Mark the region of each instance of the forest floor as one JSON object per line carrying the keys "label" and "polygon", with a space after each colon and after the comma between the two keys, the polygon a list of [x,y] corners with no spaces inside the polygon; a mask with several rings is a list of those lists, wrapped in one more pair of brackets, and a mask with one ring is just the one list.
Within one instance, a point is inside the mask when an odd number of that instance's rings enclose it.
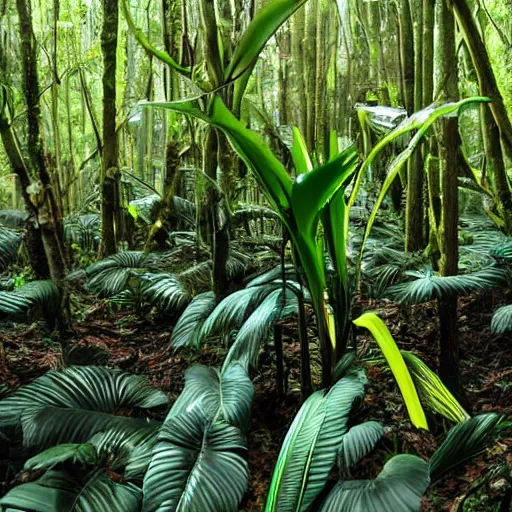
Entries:
{"label": "forest floor", "polygon": [[[461,342],[461,364],[464,385],[473,414],[494,411],[504,415],[509,424],[490,449],[463,467],[459,467],[431,486],[423,502],[422,511],[438,511],[505,512],[503,496],[510,492],[512,468],[512,339],[491,335],[489,327],[492,314],[502,297],[491,294],[483,298],[459,300],[459,319]],[[106,313],[105,303],[99,303],[89,311],[86,320],[77,325],[77,342],[105,347],[110,352],[110,364],[131,372],[145,374],[154,385],[164,390],[174,400],[182,389],[184,372],[193,362],[220,366],[226,351],[212,344],[199,354],[190,352],[173,355],[167,349],[172,324],[161,320],[141,319],[126,313]],[[253,409],[253,421],[248,440],[250,474],[250,487],[241,509],[246,512],[262,510],[279,450],[289,425],[300,405],[299,378],[300,356],[294,322],[289,322],[283,328],[288,381],[287,392],[283,397],[277,395],[272,351],[266,351],[260,359],[260,366],[253,376],[256,391]],[[443,438],[443,425],[430,420],[433,434],[413,428],[409,422],[395,382],[370,338],[360,336],[360,351],[374,361],[366,364],[370,382],[367,395],[357,419],[381,421],[389,430],[377,450],[360,463],[352,478],[373,478],[392,454],[410,452],[428,458]],[[42,335],[42,326],[36,324],[0,331],[0,381],[12,389],[27,383],[60,364],[58,345]],[[435,303],[410,308],[401,307],[389,302],[359,303],[362,309],[378,310],[401,348],[414,351],[432,368],[436,368],[437,339],[439,330]],[[14,484],[18,467],[0,454],[0,496]]]}

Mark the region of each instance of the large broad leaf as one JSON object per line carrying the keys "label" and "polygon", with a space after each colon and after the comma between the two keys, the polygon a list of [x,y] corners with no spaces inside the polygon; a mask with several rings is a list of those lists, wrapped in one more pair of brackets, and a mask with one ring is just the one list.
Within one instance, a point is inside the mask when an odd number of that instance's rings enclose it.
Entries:
{"label": "large broad leaf", "polygon": [[159,436],[159,443],[154,447],[151,463],[144,480],[143,491],[144,497],[143,512],[220,512],[236,512],[247,487],[248,479],[248,468],[244,438],[237,428],[223,421],[212,423],[207,421],[198,404],[191,404],[187,413],[171,417],[164,425]]}
{"label": "large broad leaf", "polygon": [[469,415],[459,403],[434,372],[429,369],[427,365],[412,353],[405,351],[400,351],[410,371],[417,390],[422,400],[433,410],[453,421],[459,423],[468,419]]}
{"label": "large broad leaf", "polygon": [[185,414],[188,408],[192,406],[201,408],[206,418],[212,421],[220,418],[244,431],[248,428],[251,417],[251,408],[254,391],[253,385],[244,368],[237,364],[231,364],[222,373],[217,369],[199,365],[194,366],[188,369],[185,374],[185,388],[178,398],[169,414],[169,418]]}
{"label": "large broad leaf", "polygon": [[296,295],[287,288],[283,294],[282,287],[271,292],[259,306],[254,311],[244,323],[238,332],[224,362],[224,367],[228,366],[235,361],[241,365],[248,371],[250,366],[256,366],[261,346],[268,336],[272,327],[277,320],[289,317],[298,311],[298,301]]}
{"label": "large broad leaf", "polygon": [[512,305],[508,305],[500,308],[495,312],[492,318],[491,325],[491,332],[498,334],[508,332],[512,332]]}
{"label": "large broad leaf", "polygon": [[321,507],[320,512],[419,512],[422,497],[430,482],[429,469],[429,464],[419,457],[407,454],[392,457],[385,465],[382,471],[375,480],[341,481],[335,486]]}
{"label": "large broad leaf", "polygon": [[375,313],[365,313],[352,322],[357,326],[367,328],[372,334],[383,354],[396,380],[406,405],[411,421],[416,427],[428,430],[428,424],[415,387],[414,383],[402,356],[395,342],[383,321]]}
{"label": "large broad leaf", "polygon": [[338,464],[340,468],[348,470],[373,450],[376,444],[384,434],[384,430],[381,424],[375,421],[367,421],[351,428],[342,438],[339,450]]}
{"label": "large broad leaf", "polygon": [[50,448],[27,460],[24,466],[24,470],[29,470],[50,469],[60,463],[69,461],[74,464],[79,464],[83,466],[88,465],[96,464],[99,459],[97,451],[94,445],[90,443],[78,444],[63,444]]}
{"label": "large broad leaf", "polygon": [[305,511],[309,507],[324,487],[335,460],[340,442],[346,431],[350,412],[355,401],[363,398],[366,378],[354,373],[348,375],[336,383],[329,392],[319,391],[309,397],[298,412],[284,440],[274,472],[265,510],[267,512]]}
{"label": "large broad leaf", "polygon": [[99,469],[91,473],[74,476],[62,471],[49,471],[35,482],[23,484],[9,491],[0,501],[0,505],[5,509],[16,511],[47,512],[139,512],[142,495],[140,489],[130,484],[124,485],[111,480],[104,469]]}
{"label": "large broad leaf", "polygon": [[146,273],[142,275],[141,292],[142,297],[151,304],[158,307],[159,311],[179,311],[184,309],[191,299],[191,298],[182,281],[174,275],[166,273]]}
{"label": "large broad leaf", "polygon": [[56,314],[59,308],[60,294],[59,290],[55,284],[49,280],[43,280],[30,282],[22,286],[11,292],[0,291],[0,314],[4,313],[8,315],[20,315],[29,313],[32,309],[39,309],[48,317]]}
{"label": "large broad leaf", "polygon": [[238,120],[230,111],[219,97],[214,96],[211,101],[208,116],[202,111],[199,101],[169,102],[153,102],[142,104],[145,106],[166,108],[194,116],[207,122],[223,131],[239,156],[253,172],[255,177],[266,193],[268,199],[280,215],[283,221],[287,221],[285,214],[290,208],[292,182],[281,162],[277,159],[260,136],[255,132],[245,127],[244,123]]}
{"label": "large broad leaf", "polygon": [[417,130],[415,134],[404,151],[398,155],[388,168],[387,174],[367,224],[361,247],[360,255],[361,259],[365,244],[383,200],[396,177],[431,126],[439,117],[455,115],[467,106],[490,101],[488,98],[482,97],[466,98],[458,102],[439,105],[433,104],[407,118],[396,128],[378,142],[365,160],[359,173],[351,195],[347,211],[347,215],[355,202],[366,171],[381,151],[389,144],[410,131]]}
{"label": "large broad leaf", "polygon": [[89,279],[88,286],[93,292],[106,297],[111,297],[121,292],[127,287],[130,277],[135,274],[140,274],[151,269],[155,262],[154,256],[145,254],[143,251],[124,251],[92,264],[86,270]]}
{"label": "large broad leaf", "polygon": [[126,434],[149,428],[154,430],[159,426],[159,422],[149,422],[144,419],[132,418],[94,411],[72,408],[42,407],[32,407],[22,414],[23,444],[28,447],[35,447],[42,449],[64,443],[85,443],[96,433],[110,429],[123,430]]}
{"label": "large broad leaf", "polygon": [[430,460],[430,471],[433,479],[437,479],[451,469],[475,456],[485,449],[492,441],[496,434],[496,428],[501,419],[500,415],[492,413],[475,416],[469,419],[460,424],[453,427],[449,432],[445,440],[441,445],[434,453]]}
{"label": "large broad leaf", "polygon": [[130,375],[119,370],[115,370],[94,366],[89,367],[81,366],[76,366],[57,371],[52,371],[34,381],[30,384],[19,389],[0,402],[0,427],[18,425],[22,413],[31,408],[48,406],[62,408],[73,408],[94,411],[112,413],[123,407],[134,407],[149,408],[168,404],[168,398],[163,392],[152,387],[144,377],[139,375]]}
{"label": "large broad leaf", "polygon": [[214,292],[206,292],[198,295],[192,300],[180,317],[174,328],[171,336],[170,345],[173,350],[186,346],[191,347],[198,347],[201,339],[200,334],[203,324],[215,308],[217,303]]}

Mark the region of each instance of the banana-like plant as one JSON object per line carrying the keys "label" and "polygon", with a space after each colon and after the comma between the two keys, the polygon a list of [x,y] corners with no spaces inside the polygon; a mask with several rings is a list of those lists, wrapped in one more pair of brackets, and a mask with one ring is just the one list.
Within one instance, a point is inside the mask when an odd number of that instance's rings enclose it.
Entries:
{"label": "banana-like plant", "polygon": [[0,270],[3,270],[16,261],[18,257],[18,252],[21,244],[22,238],[21,234],[8,228],[0,227]]}
{"label": "banana-like plant", "polygon": [[[331,138],[329,161],[314,169],[299,131],[295,129],[292,155],[298,176],[293,180],[259,135],[237,119],[217,95],[208,95],[194,100],[146,103],[147,106],[166,108],[202,119],[225,134],[237,153],[252,171],[266,195],[269,202],[279,215],[289,234],[296,251],[310,291],[318,325],[322,359],[324,387],[330,385],[334,362],[342,356],[348,334],[350,314],[350,289],[348,281],[346,246],[348,236],[350,208],[354,203],[366,170],[385,146],[410,131],[417,130],[407,147],[391,164],[376,206],[371,214],[363,242],[363,246],[376,216],[379,205],[394,179],[422,137],[435,120],[444,115],[451,115],[470,104],[486,101],[486,98],[472,98],[440,106],[432,105],[408,118],[376,145],[361,166],[349,198],[345,198],[345,190],[357,167],[358,159],[355,150],[350,147],[340,152],[335,134]],[[323,236],[336,272],[337,277],[329,288],[329,296],[326,302],[325,293],[328,288],[325,269]],[[332,321],[328,312],[329,301],[335,310],[335,336],[330,334],[329,325]],[[323,232],[318,228],[323,224]],[[206,106],[202,99],[207,99]]]}

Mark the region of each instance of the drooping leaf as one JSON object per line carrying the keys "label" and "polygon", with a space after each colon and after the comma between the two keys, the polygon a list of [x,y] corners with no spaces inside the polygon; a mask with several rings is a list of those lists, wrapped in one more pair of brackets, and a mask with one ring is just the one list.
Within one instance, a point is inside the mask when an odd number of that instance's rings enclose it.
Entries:
{"label": "drooping leaf", "polygon": [[383,469],[375,480],[364,480],[342,481],[338,482],[326,499],[319,512],[418,512],[420,509],[422,497],[430,482],[429,469],[429,464],[420,458],[409,454],[402,454],[391,458],[385,465]]}
{"label": "drooping leaf", "polygon": [[22,239],[21,234],[15,231],[6,228],[0,227],[0,270],[7,268],[11,264],[15,262],[18,256],[18,251],[20,247]]}
{"label": "drooping leaf", "polygon": [[437,479],[445,473],[458,465],[463,463],[480,453],[489,446],[496,434],[496,427],[501,420],[501,416],[495,413],[477,415],[453,427],[442,444],[434,453],[430,460],[430,472],[433,480]]}
{"label": "drooping leaf", "polygon": [[357,326],[366,328],[370,331],[382,352],[396,380],[406,405],[411,421],[414,426],[428,430],[428,424],[422,407],[420,402],[416,388],[399,349],[383,321],[375,313],[365,313],[352,322]]}
{"label": "drooping leaf", "polygon": [[63,471],[48,471],[37,481],[20,485],[9,491],[0,501],[0,506],[7,510],[23,512],[27,511],[36,512],[139,512],[142,497],[140,489],[130,484],[126,485],[112,481],[103,468],[96,471],[78,476],[73,476]]}
{"label": "drooping leaf", "polygon": [[298,311],[298,303],[296,295],[287,288],[283,294],[283,290],[280,288],[273,291],[261,302],[244,323],[238,332],[224,362],[224,368],[234,362],[240,363],[248,372],[250,366],[256,366],[259,352],[262,344],[268,336],[275,321],[290,316]]}
{"label": "drooping leaf", "polygon": [[347,433],[343,435],[339,449],[339,453],[338,464],[341,469],[349,469],[356,464],[373,450],[376,444],[384,434],[384,430],[381,424],[375,421],[368,421],[363,423],[356,425],[350,429]]}
{"label": "drooping leaf", "polygon": [[200,335],[200,339],[204,339],[209,336],[218,335],[222,333],[227,334],[234,329],[239,329],[254,309],[259,306],[271,292],[281,285],[272,283],[267,285],[247,287],[241,290],[236,291],[224,298],[215,308],[204,323],[201,329]]}
{"label": "drooping leaf", "polygon": [[200,342],[199,336],[203,325],[206,320],[215,308],[216,304],[215,294],[212,292],[206,292],[198,295],[192,300],[180,317],[174,328],[171,336],[170,345],[173,351],[185,346],[192,347],[198,347]]}
{"label": "drooping leaf", "polygon": [[167,404],[168,399],[165,393],[152,387],[144,376],[125,373],[119,370],[114,370],[96,366],[76,366],[57,371],[51,371],[27,385],[20,388],[7,397],[0,401],[0,426],[18,426],[22,414],[31,408],[44,407],[72,408],[93,411],[112,413],[123,407],[131,407],[150,408]]}
{"label": "drooping leaf", "polygon": [[242,435],[237,428],[223,421],[212,423],[205,418],[198,404],[191,404],[186,413],[171,417],[166,421],[160,433],[158,443],[154,448],[150,466],[145,477],[143,487],[143,512],[219,512],[236,512],[247,487],[248,477],[248,468],[245,443]]}
{"label": "drooping leaf", "polygon": [[151,270],[155,262],[152,256],[146,254],[142,251],[124,251],[92,264],[86,270],[89,280],[88,285],[91,291],[105,297],[111,297],[123,291],[127,286],[130,278],[134,275],[143,273]]}
{"label": "drooping leaf", "polygon": [[62,444],[50,448],[27,460],[24,466],[24,470],[29,470],[50,469],[61,462],[69,461],[75,464],[79,464],[83,466],[96,464],[98,461],[98,454],[94,445],[89,443],[79,444]]}
{"label": "drooping leaf", "polygon": [[412,376],[415,385],[422,400],[433,410],[453,421],[459,423],[468,419],[469,415],[442,382],[438,376],[432,371],[428,367],[423,361],[410,352],[404,351],[400,351]]}
{"label": "drooping leaf", "polygon": [[59,290],[55,284],[49,280],[43,280],[39,281],[32,281],[18,288],[11,292],[0,291],[0,312],[10,316],[21,315],[27,314],[36,309],[40,309],[47,318],[56,314],[59,308],[60,294]]}
{"label": "drooping leaf", "polygon": [[377,143],[365,160],[359,173],[350,198],[347,211],[348,213],[355,202],[366,171],[378,155],[387,145],[403,135],[413,130],[417,130],[405,150],[396,157],[388,168],[387,174],[367,224],[364,235],[359,258],[361,260],[365,244],[383,200],[396,177],[427,131],[438,118],[457,114],[470,105],[491,101],[485,97],[474,97],[464,99],[456,102],[439,105],[433,104],[415,113],[406,119]]}
{"label": "drooping leaf", "polygon": [[362,399],[366,380],[354,372],[341,379],[328,392],[319,391],[310,396],[302,406],[289,429],[276,464],[266,505],[265,512],[306,511],[324,487],[335,460],[342,437],[346,432],[350,412],[355,401]]}

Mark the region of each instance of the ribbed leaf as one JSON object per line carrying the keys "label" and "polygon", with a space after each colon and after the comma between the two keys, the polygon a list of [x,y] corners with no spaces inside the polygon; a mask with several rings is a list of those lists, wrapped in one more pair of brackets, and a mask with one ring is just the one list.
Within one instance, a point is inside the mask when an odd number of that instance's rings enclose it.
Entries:
{"label": "ribbed leaf", "polygon": [[475,416],[453,427],[442,444],[434,453],[430,460],[430,472],[433,479],[436,480],[445,473],[460,464],[467,461],[485,449],[492,441],[496,434],[496,428],[501,419],[500,415],[492,413]]}
{"label": "ribbed leaf", "polygon": [[98,461],[98,454],[94,445],[89,443],[83,444],[62,444],[48,449],[26,461],[24,468],[26,470],[50,469],[56,465],[63,462],[68,461],[74,464],[79,464],[83,466],[96,464]]}
{"label": "ribbed leaf", "polygon": [[155,262],[154,258],[150,255],[146,255],[143,251],[124,251],[92,264],[86,270],[89,280],[88,285],[91,291],[101,296],[111,297],[121,292],[127,287],[130,277],[134,274],[140,274],[151,269]]}
{"label": "ribbed leaf", "polygon": [[338,466],[342,469],[349,469],[371,452],[374,448],[376,444],[384,434],[384,430],[381,424],[375,421],[367,421],[351,428],[342,438],[339,450]]}
{"label": "ribbed leaf", "polygon": [[35,407],[27,410],[22,414],[23,444],[27,447],[35,447],[43,449],[65,443],[85,443],[94,435],[102,431],[114,429],[118,431],[124,430],[126,435],[144,429],[156,429],[160,423],[154,422],[149,422],[144,419],[119,416],[102,412],[72,408],[43,407],[39,408]]}
{"label": "ribbed leaf", "polygon": [[229,295],[220,302],[209,316],[202,326],[199,337],[201,340],[213,335],[218,335],[222,333],[227,334],[234,329],[239,329],[250,314],[270,293],[281,285],[272,283],[267,285],[248,287],[237,291]]}
{"label": "ribbed leaf", "polygon": [[338,381],[329,392],[319,391],[309,397],[298,412],[283,443],[274,472],[265,510],[267,512],[306,511],[324,487],[335,460],[342,437],[346,431],[350,412],[355,401],[363,399],[365,384],[365,379],[353,373]]}
{"label": "ribbed leaf", "polygon": [[195,407],[200,407],[205,417],[210,421],[221,419],[243,431],[247,431],[251,418],[251,408],[254,391],[253,385],[246,371],[239,364],[231,364],[222,373],[217,369],[200,365],[196,365],[188,369],[185,373],[185,387],[173,407],[168,417],[175,417],[186,413],[192,403]]}
{"label": "ribbed leaf", "polygon": [[389,288],[386,293],[389,297],[398,302],[402,302],[412,304],[417,304],[430,301],[436,299],[443,299],[460,295],[468,295],[472,293],[480,293],[504,284],[504,273],[499,269],[491,267],[469,274],[463,274],[455,276],[439,276],[428,270],[426,272],[414,271],[409,271],[405,272],[406,275],[417,278],[415,280],[395,285]]}
{"label": "ribbed leaf", "polygon": [[94,411],[112,413],[123,407],[134,407],[149,408],[168,404],[168,399],[165,393],[152,387],[144,377],[139,375],[130,375],[119,370],[115,370],[94,366],[90,367],[78,366],[69,367],[59,371],[52,371],[16,391],[0,402],[0,426],[17,425],[23,412],[32,407],[43,407],[48,406],[62,408],[73,408]]}
{"label": "ribbed leaf", "polygon": [[507,305],[497,309],[492,318],[491,325],[491,332],[495,334],[501,334],[507,332],[512,332],[512,305]]}
{"label": "ribbed leaf", "polygon": [[1,506],[10,510],[38,512],[138,512],[141,500],[141,490],[132,485],[123,485],[112,481],[104,469],[78,477],[74,477],[64,471],[49,471],[37,481],[20,485],[8,492],[0,501]]}
{"label": "ribbed leaf", "polygon": [[141,292],[142,297],[152,305],[157,306],[159,310],[164,312],[168,311],[183,310],[191,299],[181,280],[174,275],[166,273],[153,274],[147,273],[142,275]]}
{"label": "ribbed leaf", "polygon": [[388,461],[381,472],[375,480],[341,481],[335,486],[321,507],[320,512],[416,512],[420,510],[422,497],[430,482],[428,463],[418,457],[407,454],[395,456]]}
{"label": "ribbed leaf", "polygon": [[18,256],[18,252],[22,238],[20,233],[6,228],[0,227],[0,270],[7,268],[11,264],[15,262]]}
{"label": "ribbed leaf", "polygon": [[173,350],[186,346],[189,347],[198,347],[200,343],[200,334],[203,324],[215,308],[217,303],[214,292],[206,292],[198,295],[192,300],[180,317],[174,328],[171,336],[170,345]]}
{"label": "ribbed leaf", "polygon": [[468,414],[459,403],[434,372],[429,369],[427,365],[412,353],[405,351],[400,351],[412,376],[414,383],[423,402],[433,410],[453,421],[459,423],[469,418]]}
{"label": "ribbed leaf", "polygon": [[222,421],[212,424],[207,421],[199,408],[192,403],[187,412],[171,418],[165,423],[159,436],[159,442],[154,448],[151,463],[144,480],[143,491],[144,495],[143,512],[175,512],[236,512],[247,487],[248,477],[248,468],[244,438],[237,428]]}
{"label": "ribbed leaf", "polygon": [[11,292],[0,291],[0,314],[4,313],[8,315],[20,315],[27,314],[34,309],[40,309],[46,317],[56,314],[59,307],[60,293],[56,285],[51,280],[43,280],[30,282],[18,288]]}
{"label": "ribbed leaf", "polygon": [[240,363],[248,372],[249,366],[256,366],[261,345],[266,340],[275,321],[292,315],[298,311],[298,303],[296,295],[287,288],[284,294],[281,288],[280,288],[271,292],[255,310],[244,323],[238,332],[224,362],[224,368],[234,362]]}
{"label": "ribbed leaf", "polygon": [[383,321],[378,316],[373,313],[365,313],[352,322],[357,326],[369,329],[383,354],[396,380],[406,405],[411,421],[416,427],[428,430],[428,424],[422,407],[420,402],[416,388],[402,356],[395,342]]}

